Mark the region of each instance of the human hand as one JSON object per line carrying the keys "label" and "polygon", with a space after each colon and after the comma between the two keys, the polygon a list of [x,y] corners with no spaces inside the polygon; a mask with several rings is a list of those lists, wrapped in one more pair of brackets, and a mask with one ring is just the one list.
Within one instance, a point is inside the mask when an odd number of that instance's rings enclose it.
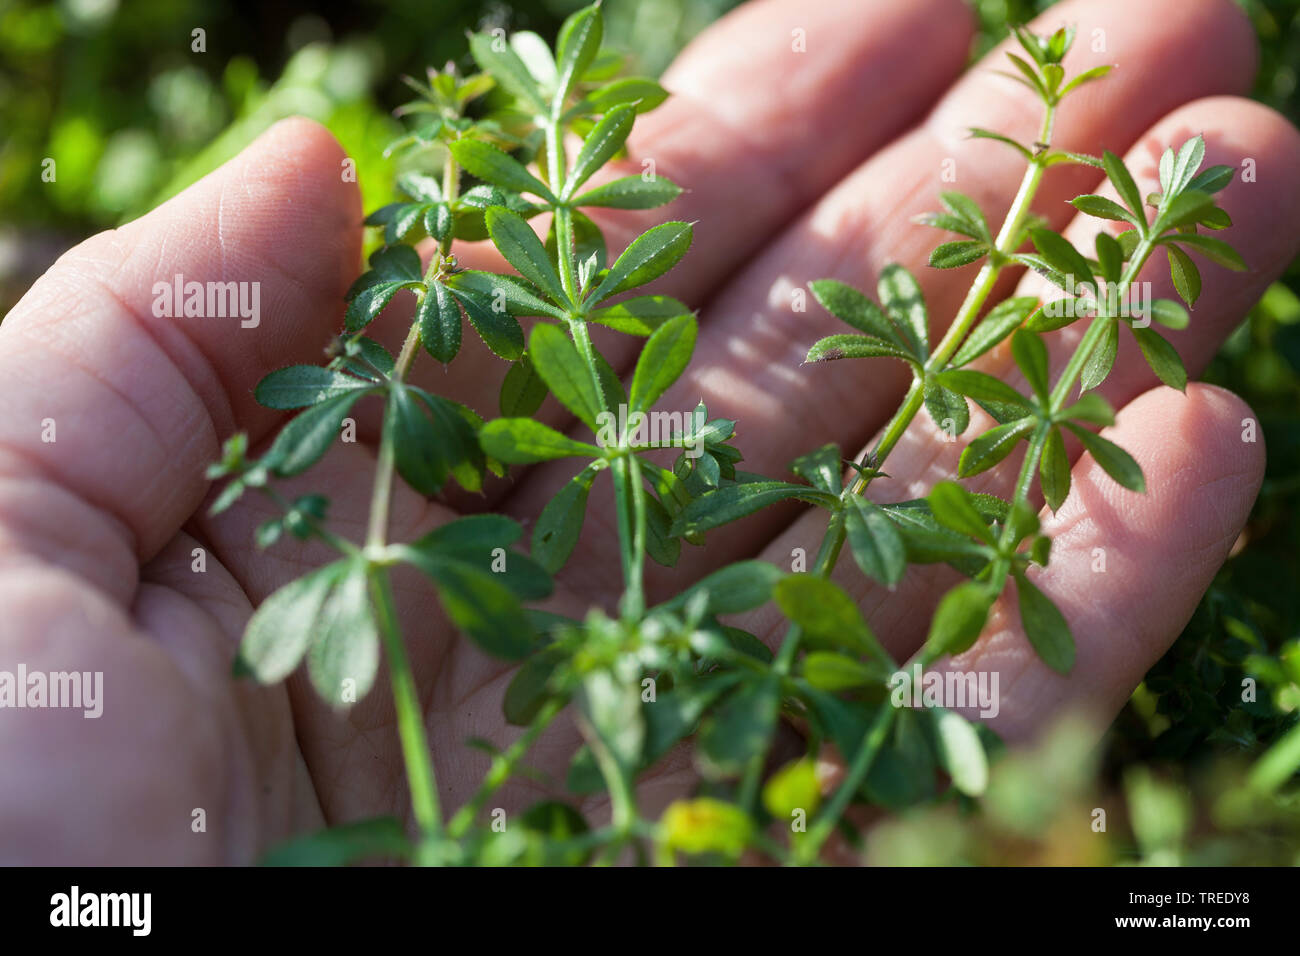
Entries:
{"label": "human hand", "polygon": [[[200,509],[219,438],[239,429],[264,443],[278,417],[252,402],[251,386],[272,367],[315,359],[338,325],[340,297],[356,271],[361,213],[354,188],[339,177],[342,156],[320,129],[298,121],[278,126],[233,163],[142,220],[84,243],[58,263],[0,326],[6,407],[0,513],[6,558],[0,589],[8,599],[0,669],[104,671],[104,714],[5,711],[0,738],[6,765],[24,768],[0,800],[0,833],[13,858],[71,862],[246,861],[278,839],[321,823],[407,810],[401,759],[386,695],[374,693],[343,717],[328,710],[296,676],[284,689],[231,683],[228,662],[252,606],[327,553],[291,542],[258,553],[252,531],[269,514],[249,498],[214,520]],[[848,12],[790,3],[751,4],[691,46],[664,79],[676,96],[637,125],[629,163],[653,157],[659,171],[691,189],[670,211],[700,224],[696,249],[657,289],[705,307],[696,363],[660,404],[688,410],[703,396],[713,414],[739,419],[749,470],[777,475],[794,454],[829,441],[859,448],[883,422],[906,386],[900,370],[841,363],[795,372],[810,342],[839,328],[828,315],[790,310],[790,289],[827,274],[866,288],[886,261],[900,261],[920,277],[936,324],[954,313],[967,277],[924,267],[932,236],[909,219],[934,207],[944,160],[993,217],[1008,206],[1021,166],[998,145],[962,139],[967,125],[1005,128],[1031,141],[1037,117],[1019,88],[980,69],[950,86],[962,68],[971,25],[962,4],[934,2]],[[1058,536],[1051,567],[1036,579],[1070,619],[1079,657],[1068,679],[1048,672],[1023,642],[1014,608],[998,606],[982,641],[957,666],[1003,672],[1000,733],[1021,738],[1068,702],[1109,717],[1180,629],[1242,526],[1262,474],[1262,446],[1240,441],[1248,408],[1216,388],[1159,389],[1138,356],[1124,352],[1102,392],[1123,412],[1111,435],[1143,464],[1148,494],[1120,490],[1089,460],[1076,466],[1073,499],[1044,528]],[[1079,23],[1070,69],[1116,61],[1113,78],[1070,101],[1056,130],[1061,147],[1122,152],[1147,184],[1163,146],[1203,131],[1211,163],[1254,159],[1259,181],[1232,183],[1222,200],[1236,223],[1229,236],[1253,270],[1243,275],[1214,272],[1188,331],[1172,336],[1193,375],[1295,251],[1300,198],[1284,174],[1295,166],[1300,140],[1280,116],[1231,94],[1247,89],[1253,65],[1250,29],[1229,3],[1158,4],[1133,16],[1130,4],[1074,2],[1053,8],[1043,23]],[[506,738],[499,702],[510,672],[454,637],[423,586],[398,578],[399,601],[446,805],[455,806],[472,793],[486,761],[461,749],[465,737]],[[764,511],[650,580],[652,599],[738,557],[758,555],[785,566],[794,547],[815,548],[819,529],[793,512]],[[838,576],[899,660],[915,652],[948,573],[927,566],[889,593],[848,572]],[[245,330],[234,320],[164,320],[151,314],[152,285],[177,273],[199,280],[261,281],[262,323]],[[339,444],[301,485],[334,500],[331,527],[356,540],[364,534],[375,428],[363,418],[360,444]],[[579,616],[589,603],[612,604],[620,591],[609,508],[593,499],[580,547],[561,576],[557,607]],[[958,451],[918,419],[871,493],[901,501],[954,471]],[[494,406],[504,365],[471,342],[448,372],[417,364],[415,381],[488,413]],[[527,521],[570,473],[543,465],[489,489],[486,504]],[[396,488],[392,537],[407,540],[453,517],[451,509]],[[1060,228],[1072,212],[1063,202],[1100,178],[1089,169],[1052,172],[1037,205]],[[672,760],[642,784],[646,813],[688,789],[694,771]],[[547,735],[535,766],[560,778],[579,738],[564,722]],[[396,306],[377,323],[375,337],[397,346],[410,319]],[[616,213],[603,222],[613,248],[633,234],[638,214]],[[971,486],[995,492],[1013,480],[1014,460]],[[743,626],[775,642],[778,617],[757,614]],[[457,250],[466,264],[499,266],[491,250]],[[1006,378],[1012,365],[1000,349],[982,367]],[[631,353],[613,338],[600,347],[616,366]],[[526,799],[527,782],[501,793],[507,808]],[[1106,51],[1088,52],[1093,27],[1106,30]],[[792,29],[806,29],[807,54],[791,49]],[[1107,573],[1093,572],[1096,547],[1105,548]],[[44,420],[55,422],[57,441],[40,440]],[[206,571],[194,572],[194,548],[205,549]],[[206,831],[193,831],[194,810],[205,810]],[[1052,341],[1068,356],[1070,329]],[[719,116],[735,136],[716,135]]]}

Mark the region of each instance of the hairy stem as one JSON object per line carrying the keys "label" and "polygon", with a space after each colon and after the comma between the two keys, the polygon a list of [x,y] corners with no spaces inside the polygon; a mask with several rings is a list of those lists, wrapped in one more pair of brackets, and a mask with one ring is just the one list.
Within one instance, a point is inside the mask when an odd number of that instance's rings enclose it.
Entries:
{"label": "hairy stem", "polygon": [[435,775],[426,733],[422,708],[398,624],[390,585],[386,570],[372,568],[370,572],[371,593],[377,613],[377,621],[387,655],[399,733],[410,791],[413,813],[425,839],[440,835],[441,820]]}
{"label": "hairy stem", "polygon": [[453,816],[448,826],[448,835],[458,839],[470,827],[490,796],[510,779],[519,763],[539,737],[563,709],[566,702],[558,698],[551,698],[538,712],[524,733],[507,749],[495,757],[491,766],[476,792]]}

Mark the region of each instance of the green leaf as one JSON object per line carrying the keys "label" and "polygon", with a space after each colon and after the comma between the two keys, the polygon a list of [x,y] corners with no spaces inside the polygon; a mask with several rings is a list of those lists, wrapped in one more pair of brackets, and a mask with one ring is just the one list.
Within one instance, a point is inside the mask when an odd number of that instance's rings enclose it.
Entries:
{"label": "green leaf", "polygon": [[530,74],[537,83],[540,92],[554,90],[558,79],[557,66],[549,45],[540,35],[532,31],[520,30],[510,36],[509,45],[525,64]]}
{"label": "green leaf", "polygon": [[530,417],[536,413],[543,403],[548,393],[545,383],[537,373],[529,357],[525,353],[511,366],[503,380],[499,398],[499,407],[502,417]]}
{"label": "green leaf", "polygon": [[689,364],[697,338],[697,325],[693,315],[687,314],[666,321],[650,336],[636,364],[629,394],[629,405],[632,412],[646,412],[680,376]]}
{"label": "green leaf", "polygon": [[925,657],[931,661],[943,656],[959,654],[969,649],[978,638],[986,622],[996,594],[985,585],[974,581],[964,581],[947,592],[940,601],[933,616],[925,647]]}
{"label": "green leaf", "polygon": [[952,530],[990,544],[994,541],[992,532],[966,491],[954,481],[945,480],[937,483],[932,489],[927,499],[932,513],[939,523]]}
{"label": "green leaf", "polygon": [[1234,166],[1217,165],[1203,170],[1188,181],[1186,188],[1212,194],[1222,191],[1232,180],[1235,173]]}
{"label": "green leaf", "polygon": [[1175,301],[1164,299],[1156,299],[1151,304],[1151,316],[1154,321],[1174,330],[1186,329],[1191,321],[1186,309]]}
{"label": "green leaf", "polygon": [[675,200],[681,193],[683,189],[665,177],[656,176],[648,180],[637,175],[619,178],[585,192],[572,199],[571,204],[576,207],[604,207],[622,209],[647,209],[659,207]]}
{"label": "green leaf", "polygon": [[438,443],[439,454],[447,469],[462,487],[471,492],[480,492],[486,462],[478,442],[477,431],[481,424],[480,417],[463,405],[428,393],[416,387],[409,387],[409,392],[422,402],[431,416]]}
{"label": "green leaf", "polygon": [[750,760],[765,750],[776,723],[780,701],[780,683],[774,675],[741,687],[730,695],[705,723],[699,738],[699,752],[708,767],[716,773],[725,775],[739,773]]}
{"label": "green leaf", "polygon": [[1057,421],[1076,420],[1082,420],[1107,427],[1115,424],[1114,412],[1109,402],[1100,395],[1094,392],[1082,394],[1078,401],[1057,413],[1055,417]]}
{"label": "green leaf", "polygon": [[842,489],[841,475],[843,468],[839,447],[834,444],[826,444],[795,459],[790,466],[792,472],[801,477],[820,490],[838,496]]}
{"label": "green leaf", "polygon": [[598,430],[599,415],[606,405],[597,391],[588,369],[578,352],[576,347],[558,327],[539,323],[534,327],[529,344],[529,354],[536,370],[552,393],[563,405],[594,431]]}
{"label": "green leaf", "polygon": [[516,193],[530,193],[540,197],[550,204],[558,201],[551,190],[516,159],[490,143],[479,139],[463,138],[450,143],[449,148],[456,161],[468,172],[480,179]]}
{"label": "green leaf", "polygon": [[431,282],[416,312],[416,318],[422,343],[433,357],[444,364],[449,363],[458,352],[461,341],[461,313],[451,293],[440,282]]}
{"label": "green leaf", "polygon": [[945,191],[940,193],[940,201],[948,211],[972,226],[975,230],[978,237],[983,238],[986,242],[991,243],[992,238],[987,221],[977,202],[967,195],[954,191]]}
{"label": "green leaf", "polygon": [[914,354],[906,341],[877,305],[855,288],[833,279],[818,279],[807,283],[817,301],[831,314],[857,329],[876,339],[893,344],[904,354]]}
{"label": "green leaf", "polygon": [[727,566],[709,575],[662,605],[665,609],[680,610],[688,606],[697,594],[704,593],[707,597],[704,614],[718,615],[738,613],[752,609],[768,602],[776,584],[784,576],[778,568],[768,562],[757,560],[745,560]]}
{"label": "green leaf", "polygon": [[362,699],[373,685],[379,662],[379,638],[370,603],[367,562],[357,557],[349,561],[340,579],[321,608],[314,627],[316,633],[307,655],[308,672],[314,687],[321,698],[335,706]]}
{"label": "green leaf", "polygon": [[959,459],[958,475],[966,478],[990,469],[1006,458],[1014,449],[1019,440],[1033,430],[1037,423],[1037,418],[1028,417],[996,426],[975,438],[962,452]]}
{"label": "green leaf", "polygon": [[1029,149],[1014,139],[993,131],[977,127],[971,127],[968,132],[972,138],[980,138],[998,141],[1013,148],[1026,160],[1032,159],[1033,154]]}
{"label": "green leaf", "polygon": [[600,466],[595,463],[587,466],[557,492],[541,511],[532,535],[532,555],[549,573],[556,574],[568,559],[580,536],[589,492]]}
{"label": "green leaf", "polygon": [[983,240],[982,236],[977,225],[973,224],[958,216],[946,213],[925,213],[914,217],[912,221],[916,223],[963,235],[976,240]]}
{"label": "green leaf", "polygon": [[1132,332],[1146,360],[1161,381],[1169,386],[1185,392],[1187,382],[1187,372],[1179,355],[1172,345],[1157,332],[1150,328],[1142,329],[1134,327]]}
{"label": "green leaf", "polygon": [[938,381],[953,392],[970,397],[978,402],[991,402],[1009,405],[1030,411],[1033,407],[1032,403],[1012,387],[993,376],[974,370],[963,369],[944,372],[938,375]]}
{"label": "green leaf", "polygon": [[484,424],[479,436],[483,449],[490,457],[507,464],[530,464],[542,461],[566,457],[600,458],[603,453],[597,446],[574,440],[547,426],[528,418],[500,418]]}
{"label": "green leaf", "polygon": [[760,481],[724,486],[691,501],[676,518],[672,533],[680,535],[695,535],[731,522],[780,501],[795,499],[829,508],[834,508],[839,498],[806,485],[774,481]]}
{"label": "green leaf", "polygon": [[942,269],[958,268],[976,262],[988,253],[989,247],[985,242],[978,240],[961,240],[941,244],[931,252],[928,263],[932,267]]}
{"label": "green leaf", "polygon": [[901,265],[889,264],[882,270],[878,283],[878,294],[882,307],[908,343],[912,352],[918,356],[928,356],[928,314],[920,288],[914,277]]}
{"label": "green leaf", "polygon": [[1018,601],[1022,625],[1029,641],[1045,664],[1058,673],[1067,674],[1071,671],[1075,658],[1075,644],[1068,625],[1060,611],[1049,598],[1022,574],[1017,574]]}
{"label": "green leaf", "polygon": [[384,427],[386,439],[392,443],[397,471],[408,484],[422,495],[433,496],[440,491],[447,478],[447,464],[443,457],[438,434],[428,416],[424,414],[405,385],[395,382],[391,386],[385,410]]}
{"label": "green leaf", "polygon": [[[1165,164],[1163,156],[1161,163],[1161,178],[1162,188],[1168,194],[1180,194],[1190,188],[1190,181],[1204,159],[1205,149],[1204,139],[1199,134],[1187,140],[1179,150],[1167,180],[1164,174]],[[1166,155],[1170,155],[1173,151],[1167,150]]]}
{"label": "green leaf", "polygon": [[1048,404],[1050,387],[1048,355],[1046,347],[1039,336],[1032,332],[1021,330],[1012,335],[1011,349],[1014,360],[1040,401],[1044,405]]}
{"label": "green leaf", "polygon": [[1201,289],[1201,277],[1198,269],[1187,253],[1172,243],[1166,246],[1172,280],[1178,294],[1189,307],[1193,306],[1199,297]]}
{"label": "green leaf", "polygon": [[832,692],[844,691],[881,682],[879,673],[857,660],[839,653],[827,651],[815,651],[807,654],[803,659],[802,672],[808,683],[821,690]]}
{"label": "green leaf", "polygon": [[401,822],[392,817],[383,817],[334,826],[306,836],[295,838],[272,849],[260,860],[260,865],[270,867],[339,867],[369,859],[389,858],[406,860],[412,853],[411,843]]}
{"label": "green leaf", "polygon": [[554,696],[550,683],[564,656],[552,648],[548,648],[531,655],[519,668],[506,689],[502,707],[507,722],[516,726],[526,726],[530,724],[547,700]]}
{"label": "green leaf", "polygon": [[804,361],[811,363],[849,358],[862,358],[885,357],[901,359],[916,364],[917,358],[899,347],[883,340],[864,335],[836,334],[817,341],[810,349]]}
{"label": "green leaf", "polygon": [[510,314],[518,316],[548,316],[558,319],[566,318],[567,312],[546,302],[537,295],[535,289],[523,281],[512,276],[470,270],[453,274],[443,281],[451,289],[483,299],[490,300],[493,311],[500,311],[496,304],[501,303]]}
{"label": "green leaf", "polygon": [[555,104],[562,105],[578,80],[584,74],[595,59],[603,39],[603,17],[598,3],[576,10],[565,20],[558,35],[557,46],[557,79]]}
{"label": "green leaf", "polygon": [[1117,155],[1108,150],[1103,153],[1102,162],[1107,175],[1122,200],[1135,217],[1135,225],[1142,234],[1146,233],[1147,221],[1141,194],[1132,176],[1123,162]]}
{"label": "green leaf", "polygon": [[465,313],[474,329],[493,353],[508,361],[516,360],[523,354],[525,345],[523,332],[518,322],[506,308],[498,308],[496,302],[452,287],[451,294],[464,307]]}
{"label": "green leaf", "polygon": [[529,108],[540,114],[547,113],[547,104],[540,92],[536,81],[517,53],[506,44],[499,43],[498,38],[488,33],[476,33],[470,35],[469,42],[471,54],[481,70],[492,75],[503,89],[522,101]]}
{"label": "green leaf", "polygon": [[1059,428],[1053,427],[1048,433],[1040,462],[1040,474],[1043,493],[1046,502],[1053,512],[1058,511],[1066,499],[1070,489],[1071,475],[1070,464]]}
{"label": "green leaf", "polygon": [[609,273],[589,297],[591,302],[598,302],[615,294],[644,285],[664,274],[683,257],[691,244],[693,231],[691,224],[680,222],[667,222],[654,227],[634,239],[610,268]]}
{"label": "green leaf", "polygon": [[955,437],[963,433],[969,425],[970,417],[969,409],[965,398],[941,385],[936,376],[927,376],[923,390],[923,400],[927,411],[936,426]]}
{"label": "green leaf", "polygon": [[1118,350],[1118,322],[1112,321],[1088,358],[1080,374],[1080,391],[1087,391],[1096,387],[1104,381],[1112,369]]}
{"label": "green leaf", "polygon": [[635,110],[629,106],[618,106],[609,111],[602,119],[597,122],[585,139],[565,183],[564,198],[570,199],[576,190],[623,148],[635,120]]}
{"label": "green leaf", "polygon": [[1132,491],[1145,492],[1145,483],[1140,467],[1130,455],[1117,445],[1107,439],[1073,423],[1068,422],[1064,425],[1075,434],[1088,452],[1106,472],[1113,479],[1122,486]]}
{"label": "green leaf", "polygon": [[348,569],[347,561],[338,561],[290,582],[268,596],[249,619],[235,662],[235,674],[252,676],[262,684],[277,683],[292,673],[302,659],[316,634],[316,622],[331,590]]}
{"label": "green leaf", "polygon": [[902,537],[895,524],[876,506],[860,496],[853,495],[845,511],[847,538],[853,558],[863,573],[891,587],[901,580],[906,570],[906,550]]}
{"label": "green leaf", "polygon": [[1122,221],[1137,225],[1136,218],[1122,206],[1112,200],[1102,196],[1089,194],[1079,196],[1074,199],[1070,200],[1070,204],[1083,213],[1098,218],[1115,221]]}
{"label": "green leaf", "polygon": [[1021,296],[1002,301],[989,312],[971,332],[951,361],[952,366],[964,366],[994,347],[1016,328],[1037,308],[1038,300],[1031,296]]}
{"label": "green leaf", "polygon": [[432,579],[441,604],[449,619],[484,651],[499,658],[518,661],[536,648],[534,632],[514,593],[490,571],[482,570],[464,562],[439,556],[430,550],[404,545],[394,545],[389,548],[398,559],[413,565]]}
{"label": "green leaf", "polygon": [[504,207],[489,207],[485,214],[486,225],[493,242],[509,263],[553,300],[558,303],[568,302],[559,278],[542,242],[523,218]]}
{"label": "green leaf", "polygon": [[1067,276],[1073,276],[1076,283],[1087,282],[1095,285],[1095,278],[1087,261],[1068,240],[1052,230],[1035,228],[1029,231],[1031,239],[1042,257],[1052,268]]}
{"label": "green leaf", "polygon": [[676,299],[661,295],[647,295],[632,298],[613,305],[597,309],[588,314],[588,319],[627,334],[642,336],[648,336],[668,320],[694,314],[685,304]]}
{"label": "green leaf", "polygon": [[1112,64],[1103,64],[1081,72],[1071,79],[1059,92],[1059,98],[1063,98],[1082,85],[1105,76],[1114,68]]}
{"label": "green leaf", "polygon": [[1036,92],[1042,99],[1047,100],[1047,93],[1037,73],[1030,64],[1020,57],[1008,52],[1006,55],[1021,74],[1020,81]]}
{"label": "green leaf", "polygon": [[665,567],[674,567],[680,556],[681,540],[671,534],[672,517],[662,503],[654,497],[647,496],[645,500],[647,522],[646,526],[645,549],[647,554],[657,563]]}
{"label": "green leaf", "polygon": [[1105,231],[1097,233],[1095,240],[1095,246],[1101,272],[1108,283],[1118,283],[1122,272],[1123,264],[1123,253],[1116,239]]}
{"label": "green leaf", "polygon": [[888,656],[879,645],[854,601],[839,586],[824,578],[803,574],[793,574],[782,577],[773,590],[773,599],[784,615],[804,631],[810,642],[868,656],[876,666],[867,671],[878,680],[885,679],[890,663]]}
{"label": "green leaf", "polygon": [[971,797],[977,797],[983,794],[988,785],[989,769],[987,757],[979,736],[971,722],[960,715],[949,711],[939,711],[934,714],[934,726],[940,764],[948,774],[957,790]]}
{"label": "green leaf", "polygon": [[585,100],[586,108],[592,113],[599,114],[604,113],[616,106],[625,103],[634,105],[639,115],[652,110],[665,101],[669,93],[653,79],[642,77],[625,77],[613,81],[587,94]]}
{"label": "green leaf", "polygon": [[323,456],[338,435],[343,420],[364,391],[359,389],[343,393],[311,407],[300,413],[283,427],[263,459],[263,464],[281,477],[290,477],[306,470]]}
{"label": "green leaf", "polygon": [[1197,252],[1214,263],[1234,271],[1245,271],[1247,267],[1246,263],[1235,249],[1224,241],[1208,236],[1190,233],[1180,233],[1170,237],[1170,241],[1178,243],[1185,250]]}
{"label": "green leaf", "polygon": [[1163,207],[1158,214],[1153,229],[1160,233],[1182,226],[1194,224],[1213,206],[1214,199],[1211,195],[1191,190],[1163,199]]}
{"label": "green leaf", "polygon": [[259,404],[272,409],[294,409],[316,405],[329,399],[348,394],[358,389],[363,392],[373,388],[372,384],[348,374],[319,366],[297,365],[279,369],[270,373],[258,383],[254,395]]}

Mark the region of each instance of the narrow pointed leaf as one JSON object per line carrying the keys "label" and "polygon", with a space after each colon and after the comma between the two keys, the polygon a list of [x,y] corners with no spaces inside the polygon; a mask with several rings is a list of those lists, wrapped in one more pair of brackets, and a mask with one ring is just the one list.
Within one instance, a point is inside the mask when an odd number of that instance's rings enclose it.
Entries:
{"label": "narrow pointed leaf", "polygon": [[853,558],[863,573],[891,587],[901,580],[906,570],[906,548],[896,525],[876,506],[860,496],[853,495],[845,512],[847,538]]}
{"label": "narrow pointed leaf", "polygon": [[635,412],[647,412],[663,393],[677,380],[688,365],[694,349],[697,333],[695,318],[688,314],[667,321],[650,336],[636,364],[629,394],[630,409]]}
{"label": "narrow pointed leaf", "polygon": [[431,282],[416,312],[416,317],[422,343],[433,357],[444,364],[448,363],[457,355],[461,342],[461,313],[456,301],[446,287],[438,282]]}
{"label": "narrow pointed leaf", "polygon": [[524,219],[517,214],[503,207],[489,207],[485,214],[487,228],[494,244],[510,264],[554,301],[560,303],[568,302],[560,280],[542,242]]}
{"label": "narrow pointed leaf", "polygon": [[1144,478],[1140,467],[1130,454],[1107,439],[1073,423],[1065,423],[1067,428],[1076,435],[1087,451],[1109,476],[1123,487],[1136,492],[1142,492],[1146,490]]}
{"label": "narrow pointed leaf", "polygon": [[528,464],[565,457],[582,457],[597,458],[602,456],[602,450],[594,445],[574,440],[547,426],[527,418],[501,418],[486,423],[480,433],[480,441],[485,452],[494,459],[509,464]]}
{"label": "narrow pointed leaf", "polygon": [[1060,611],[1047,596],[1023,575],[1017,575],[1018,600],[1022,625],[1029,641],[1045,664],[1058,673],[1067,674],[1071,671],[1075,658],[1075,644],[1068,625]]}
{"label": "narrow pointed leaf", "polygon": [[1144,356],[1154,372],[1163,383],[1184,392],[1187,381],[1187,373],[1180,356],[1171,344],[1155,330],[1148,328],[1144,329],[1132,328],[1133,334]]}

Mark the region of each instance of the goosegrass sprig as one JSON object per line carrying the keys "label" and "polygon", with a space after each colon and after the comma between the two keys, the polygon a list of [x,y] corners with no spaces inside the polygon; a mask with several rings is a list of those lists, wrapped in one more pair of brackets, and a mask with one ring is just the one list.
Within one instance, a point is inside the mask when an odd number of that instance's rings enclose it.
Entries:
{"label": "goosegrass sprig", "polygon": [[[1159,379],[1182,388],[1187,376],[1172,346],[1150,326],[1185,327],[1202,283],[1192,256],[1243,269],[1229,245],[1206,234],[1231,224],[1213,198],[1232,178],[1227,166],[1202,170],[1204,143],[1196,137],[1160,160],[1160,192],[1143,198],[1120,158],[1063,151],[1051,143],[1058,104],[1109,67],[1066,76],[1072,29],[1039,37],[1017,28],[1012,78],[1035,91],[1044,113],[1033,144],[978,127],[971,135],[1004,143],[1026,162],[1020,188],[997,231],[974,200],[950,191],[921,223],[954,234],[930,255],[935,269],[980,265],[966,298],[938,338],[918,280],[899,264],[882,269],[874,298],[830,278],[808,283],[817,302],[852,328],[814,343],[808,363],[867,358],[904,362],[912,382],[878,441],[857,461],[830,444],[795,458],[785,479],[742,472],[736,421],[654,407],[688,368],[699,330],[693,308],[670,296],[637,291],[675,267],[692,245],[693,225],[671,220],[649,227],[612,257],[596,219],[670,204],[682,190],[660,175],[601,175],[624,154],[636,119],[667,96],[654,80],[618,77],[619,59],[601,48],[604,22],[599,2],[566,19],[554,50],[535,34],[474,33],[468,47],[479,72],[431,71],[400,111],[414,126],[391,147],[410,167],[397,180],[404,199],[369,214],[383,242],[347,294],[343,331],[323,366],[293,366],[268,374],[255,393],[264,406],[296,412],[258,459],[236,435],[210,475],[229,479],[213,510],[226,509],[249,488],[270,496],[278,511],[256,534],[264,548],[295,538],[322,541],[338,558],[275,591],[253,615],[238,654],[236,672],[275,683],[304,663],[318,695],[338,708],[353,705],[378,682],[383,647],[411,798],[412,826],[390,818],[355,822],[295,841],[271,854],[271,862],[341,862],[376,856],[432,865],[770,860],[814,864],[834,832],[854,846],[862,836],[845,814],[854,805],[901,809],[932,800],[972,801],[983,793],[995,740],[983,726],[928,702],[919,708],[893,700],[899,668],[848,593],[829,578],[845,547],[864,576],[894,588],[913,564],[949,564],[965,578],[937,600],[919,664],[971,648],[1011,581],[1029,642],[1049,668],[1068,673],[1076,650],[1065,618],[1033,580],[1050,559],[1051,541],[1039,525],[1037,493],[1056,511],[1070,495],[1069,435],[1125,488],[1143,490],[1137,462],[1094,429],[1113,423],[1113,409],[1096,391],[1112,370],[1120,324],[1128,326]],[[487,774],[466,802],[444,814],[406,643],[426,635],[401,633],[389,574],[403,564],[426,577],[452,627],[490,655],[518,664],[502,701],[505,720],[521,729],[513,741],[471,741],[491,755]],[[772,504],[795,500],[826,512],[827,530],[810,567],[789,573],[763,560],[736,561],[652,605],[644,584],[646,557],[671,569],[686,544]],[[424,497],[440,496],[451,480],[472,493],[508,468],[573,458],[573,472],[534,521],[524,554],[522,525],[499,514],[464,516],[412,541],[390,540],[389,511],[395,477]],[[921,409],[953,440],[971,430],[971,400],[996,422],[965,444],[953,478],[977,476],[1026,447],[1016,484],[1004,498],[941,480],[926,497],[879,505],[865,495]],[[329,449],[361,401],[384,406],[366,537],[354,543],[330,528],[327,499],[316,493],[285,499],[276,483],[307,472]],[[617,605],[572,619],[536,609],[574,552],[596,482],[612,484],[623,591]],[[1067,162],[1103,168],[1121,201],[1091,194],[1072,200],[1077,211],[1127,227],[1098,233],[1092,255],[1079,252],[1031,209],[1046,169]],[[466,324],[507,367],[494,418],[410,383],[410,370],[423,351],[443,365],[458,359]],[[584,741],[548,797],[495,825],[494,794],[529,768],[535,745],[567,708]],[[700,783],[652,820],[638,798],[638,783],[675,748],[690,747]],[[1050,301],[1022,295],[986,307],[1004,269],[1030,267],[1064,292]],[[383,310],[409,292],[415,312],[398,356],[364,334]],[[1135,296],[1139,271],[1157,250],[1166,254],[1181,304]],[[592,342],[593,322],[639,340],[626,383]],[[789,624],[776,651],[730,621],[770,603]],[[488,238],[513,270],[509,275],[460,267],[452,243]],[[1054,382],[1046,336],[1082,318],[1090,325]],[[1025,391],[973,365],[1007,340]],[[777,768],[768,763],[782,718],[802,732],[804,752]],[[566,432],[534,417],[551,395],[578,423]],[[606,794],[608,820],[588,820],[584,800]],[[829,755],[844,765],[833,786],[819,769]]]}

